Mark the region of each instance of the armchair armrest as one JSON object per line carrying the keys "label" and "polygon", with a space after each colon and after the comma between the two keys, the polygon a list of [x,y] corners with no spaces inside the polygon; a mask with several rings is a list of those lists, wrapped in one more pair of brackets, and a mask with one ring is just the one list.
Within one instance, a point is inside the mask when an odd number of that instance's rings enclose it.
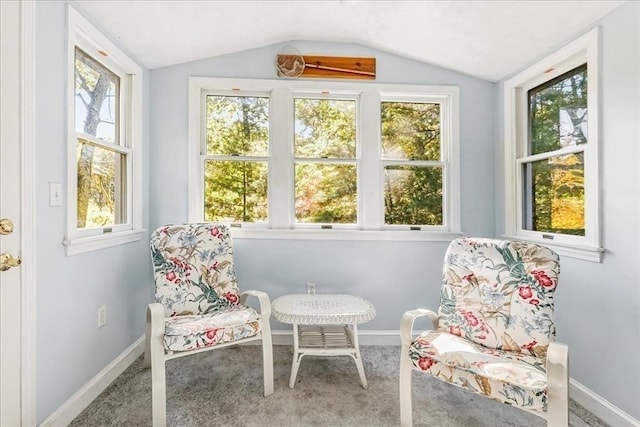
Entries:
{"label": "armchair armrest", "polygon": [[147,311],[147,327],[151,337],[163,337],[165,330],[165,313],[164,306],[159,303],[149,303]]}
{"label": "armchair armrest", "polygon": [[164,307],[159,303],[149,303],[147,311],[145,340],[144,367],[150,367],[152,362],[152,350],[157,354],[156,359],[163,354],[162,343],[165,331],[165,324],[164,320],[165,316]]}
{"label": "armchair armrest", "polygon": [[251,296],[257,298],[259,303],[261,315],[264,321],[268,321],[270,317],[271,313],[271,305],[269,297],[265,292],[254,290],[248,290],[240,293],[240,304],[245,304],[247,297]]}
{"label": "armchair armrest", "polygon": [[401,342],[403,346],[408,346],[412,340],[412,332],[414,323],[417,318],[427,316],[431,319],[434,329],[437,329],[439,321],[439,315],[431,310],[419,308],[405,312],[401,318],[400,331]]}

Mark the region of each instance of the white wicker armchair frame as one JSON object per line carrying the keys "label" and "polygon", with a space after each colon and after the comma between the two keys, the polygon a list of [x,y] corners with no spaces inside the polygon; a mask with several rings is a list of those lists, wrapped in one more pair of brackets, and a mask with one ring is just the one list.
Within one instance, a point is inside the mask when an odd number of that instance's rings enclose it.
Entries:
{"label": "white wicker armchair frame", "polygon": [[242,292],[240,303],[244,304],[248,296],[256,297],[259,301],[262,326],[260,333],[253,337],[190,351],[174,352],[165,352],[163,344],[165,325],[164,307],[158,303],[150,303],[147,310],[147,326],[145,344],[145,367],[151,367],[152,379],[152,401],[153,425],[157,427],[166,426],[166,386],[165,363],[169,360],[198,353],[254,341],[262,341],[263,357],[264,397],[272,394],[274,390],[272,340],[269,320],[271,312],[271,307],[269,299],[266,293],[259,291],[252,290]]}
{"label": "white wicker armchair frame", "polygon": [[[548,426],[568,426],[569,400],[568,389],[569,371],[568,346],[553,341],[549,346],[547,353],[547,365],[548,408],[547,412],[531,411],[525,408],[519,408],[546,419]],[[413,422],[412,411],[412,364],[408,356],[409,348],[413,340],[413,326],[416,319],[427,316],[431,319],[434,330],[438,328],[439,317],[436,312],[426,309],[416,309],[405,312],[402,317],[400,326],[401,344],[401,353],[399,383],[401,425],[405,427],[412,426]]]}
{"label": "white wicker armchair frame", "polygon": [[250,290],[238,293],[238,304],[246,307],[247,298],[252,297],[257,299],[259,317],[257,321],[259,325],[257,334],[249,337],[222,342],[197,348],[174,351],[167,349],[165,342],[165,336],[167,325],[167,307],[158,301],[148,305],[147,312],[144,365],[151,368],[152,384],[152,406],[153,426],[165,427],[167,422],[166,407],[166,361],[203,352],[255,341],[262,341],[264,396],[272,394],[274,390],[272,341],[270,325],[271,309],[270,299],[264,291]]}
{"label": "white wicker armchair frame", "polygon": [[[421,336],[461,340],[471,346],[477,344],[460,335],[460,330],[455,334],[448,334],[449,328],[458,329],[452,324],[451,305],[442,312],[436,312],[422,308],[411,310],[404,313],[400,322],[401,353],[400,358],[400,420],[402,426],[411,426],[413,422],[412,415],[412,370],[434,375],[439,375],[437,371],[431,372],[431,361],[424,368],[416,366],[416,359],[412,360],[410,353],[414,349],[419,338],[415,337],[413,329],[416,319],[426,317],[430,318],[433,327],[432,331],[419,331]],[[539,356],[536,363],[543,365],[546,373],[546,384],[542,381],[542,388],[546,393],[546,406],[533,409],[509,401],[513,406],[546,419],[549,426],[567,426],[569,422],[569,352],[568,347],[555,341],[555,330],[552,325],[545,356]],[[523,266],[524,274],[541,274],[537,264],[533,270],[526,262],[539,263],[549,261],[542,268],[550,267],[550,274],[559,272],[558,256],[551,252],[537,252],[540,247],[544,251],[549,249],[522,242],[509,247],[510,253],[517,253],[513,265]],[[445,261],[443,290],[447,287],[449,278],[454,277],[458,286],[471,275],[462,278],[449,268],[448,261],[459,267],[464,263],[464,246],[469,244],[464,238],[453,242],[449,248]],[[497,240],[485,239],[471,242],[479,248],[489,248],[497,246],[504,253],[504,244]],[[517,369],[514,357],[497,351],[491,351],[491,357],[498,357],[501,365],[512,365]],[[551,312],[553,311],[552,295],[557,279],[557,273],[551,282],[544,282],[549,292],[547,296]],[[465,344],[464,353],[452,347],[449,351],[452,355],[458,353],[452,359],[468,357],[464,355],[468,349]],[[498,397],[487,394],[486,390],[465,387],[465,389],[493,398]],[[436,357],[441,358],[450,353],[426,353],[425,358]],[[486,281],[488,274],[478,274],[479,282]],[[526,386],[515,381],[509,384],[518,387]],[[478,253],[474,248],[470,253],[475,257]],[[434,347],[423,347],[433,352]],[[489,345],[489,349],[501,347]],[[447,363],[447,359],[442,359],[441,363]],[[473,286],[480,286],[476,280]],[[498,282],[503,283],[504,275]],[[454,366],[453,370],[460,369]]]}

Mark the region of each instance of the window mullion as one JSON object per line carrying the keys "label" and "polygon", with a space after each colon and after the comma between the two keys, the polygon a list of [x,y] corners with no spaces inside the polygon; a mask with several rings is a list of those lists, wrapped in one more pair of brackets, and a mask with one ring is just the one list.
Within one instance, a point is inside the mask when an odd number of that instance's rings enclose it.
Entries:
{"label": "window mullion", "polygon": [[293,223],[293,194],[294,190],[293,155],[294,118],[293,99],[290,91],[285,88],[275,88],[271,93],[270,102],[269,143],[268,196],[269,223],[271,228],[278,229],[291,228]]}
{"label": "window mullion", "polygon": [[380,157],[381,131],[380,104],[380,93],[373,91],[365,91],[360,98],[360,107],[357,119],[358,150],[357,155],[360,160],[358,171],[358,215],[360,224],[364,230],[376,230],[381,229],[384,222],[383,175],[383,169]]}

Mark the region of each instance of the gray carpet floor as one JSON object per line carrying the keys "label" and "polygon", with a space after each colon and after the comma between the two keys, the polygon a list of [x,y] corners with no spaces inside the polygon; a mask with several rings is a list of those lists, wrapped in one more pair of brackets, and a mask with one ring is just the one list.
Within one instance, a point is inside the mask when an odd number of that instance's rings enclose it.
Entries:
{"label": "gray carpet floor", "polygon": [[[265,398],[262,394],[261,346],[247,345],[201,353],[167,362],[167,417],[169,426],[399,426],[398,382],[399,346],[363,346],[361,350],[369,388],[361,388],[354,361],[349,357],[303,357],[294,390],[288,388],[292,352],[290,346],[274,346],[274,365],[275,393]],[[471,393],[418,372],[413,372],[414,426],[546,426],[544,419],[498,402]],[[141,357],[119,377],[72,422],[71,426],[152,426],[150,369],[144,369]],[[583,407],[571,401],[570,427],[607,426]]]}

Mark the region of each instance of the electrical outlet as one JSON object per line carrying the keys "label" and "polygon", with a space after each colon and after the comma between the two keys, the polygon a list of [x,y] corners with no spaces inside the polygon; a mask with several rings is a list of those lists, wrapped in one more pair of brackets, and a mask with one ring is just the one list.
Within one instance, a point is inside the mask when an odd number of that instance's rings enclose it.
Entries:
{"label": "electrical outlet", "polygon": [[98,328],[102,327],[102,326],[106,325],[107,321],[107,309],[106,305],[104,305],[98,308]]}
{"label": "electrical outlet", "polygon": [[310,295],[315,295],[316,293],[316,284],[314,283],[309,283],[311,282],[307,283],[307,293]]}

